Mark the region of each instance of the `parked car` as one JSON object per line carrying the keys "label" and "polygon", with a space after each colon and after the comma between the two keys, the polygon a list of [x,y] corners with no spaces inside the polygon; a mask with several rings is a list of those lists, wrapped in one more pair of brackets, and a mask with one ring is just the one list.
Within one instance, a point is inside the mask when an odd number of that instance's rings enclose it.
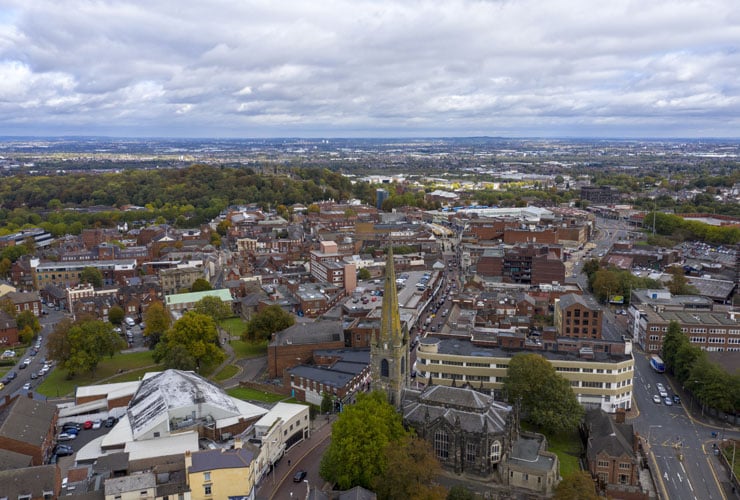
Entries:
{"label": "parked car", "polygon": [[99,420],[95,420],[92,425],[92,429],[100,429],[102,426],[102,420],[98,419]]}
{"label": "parked car", "polygon": [[62,430],[65,431],[71,428],[79,431],[82,427],[80,423],[74,422],[67,422],[62,425]]}
{"label": "parked car", "polygon": [[2,390],[4,388],[5,384],[4,382],[0,382],[0,390]]}
{"label": "parked car", "polygon": [[93,421],[89,420],[84,422],[83,427],[86,430],[92,429],[93,427]]}
{"label": "parked car", "polygon": [[113,427],[117,422],[118,421],[116,417],[110,416],[106,419],[104,426],[108,428],[111,427]]}
{"label": "parked car", "polygon": [[55,454],[60,457],[65,456],[69,456],[74,454],[74,449],[70,446],[62,444],[58,444],[55,449]]}
{"label": "parked car", "polygon": [[31,389],[31,384],[29,381],[22,386],[22,389],[27,391]]}
{"label": "parked car", "polygon": [[681,402],[680,397],[678,395],[674,395],[673,398],[673,403],[679,405]]}
{"label": "parked car", "polygon": [[57,437],[57,441],[67,441],[76,439],[77,435],[75,434],[63,432],[64,433],[60,433]]}
{"label": "parked car", "polygon": [[79,430],[78,428],[74,427],[69,427],[71,428],[63,429],[63,432],[70,434],[78,435],[80,431]]}
{"label": "parked car", "polygon": [[666,396],[664,399],[664,404],[668,406],[672,406],[673,404],[671,398]]}
{"label": "parked car", "polygon": [[661,397],[658,395],[654,395],[653,398],[654,403],[659,404],[661,403]]}
{"label": "parked car", "polygon": [[305,478],[307,474],[307,472],[303,470],[298,470],[300,471],[297,471],[293,478],[293,482],[299,483],[303,481]]}
{"label": "parked car", "polygon": [[39,376],[38,372],[32,372],[30,376],[31,379],[34,380],[38,378]]}

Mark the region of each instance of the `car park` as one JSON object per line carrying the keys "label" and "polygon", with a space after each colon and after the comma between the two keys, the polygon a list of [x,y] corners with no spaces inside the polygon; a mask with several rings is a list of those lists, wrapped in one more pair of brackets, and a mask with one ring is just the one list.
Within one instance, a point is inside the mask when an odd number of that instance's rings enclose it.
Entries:
{"label": "car park", "polygon": [[672,406],[673,404],[671,398],[666,396],[664,399],[664,404],[668,406]]}
{"label": "car park", "polygon": [[76,439],[77,435],[76,434],[63,432],[64,433],[60,433],[57,437],[57,441],[67,441]]}
{"label": "car park", "polygon": [[293,482],[299,483],[303,481],[305,478],[307,474],[307,472],[303,470],[298,470],[293,477]]}
{"label": "car park", "polygon": [[659,395],[664,398],[667,398],[668,396],[668,394],[666,390],[664,389],[659,389]]}
{"label": "car park", "polygon": [[654,403],[659,404],[661,403],[661,399],[659,395],[654,395],[653,398]]}

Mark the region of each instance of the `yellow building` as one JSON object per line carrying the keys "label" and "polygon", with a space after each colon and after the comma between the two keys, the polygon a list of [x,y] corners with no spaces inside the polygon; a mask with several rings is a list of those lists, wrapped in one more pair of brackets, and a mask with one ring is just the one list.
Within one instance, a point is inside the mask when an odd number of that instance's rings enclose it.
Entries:
{"label": "yellow building", "polygon": [[[619,408],[630,409],[633,386],[634,364],[631,341],[615,342],[606,341],[590,342],[591,347],[578,347],[576,340],[564,339],[557,351],[539,350],[517,350],[478,346],[469,340],[429,338],[422,339],[418,348],[415,366],[419,381],[429,381],[436,385],[467,385],[496,393],[502,390],[511,358],[518,352],[528,352],[540,354],[552,364],[557,372],[568,380],[580,403],[590,408],[600,408],[609,413],[613,413]],[[613,349],[612,353],[596,348]],[[570,341],[568,346],[565,341]]]}
{"label": "yellow building", "polygon": [[259,450],[248,444],[243,446],[238,439],[234,449],[224,449],[204,450],[185,454],[185,461],[188,485],[191,491],[192,500],[226,500],[230,497],[237,497],[254,498],[255,490],[256,467]]}

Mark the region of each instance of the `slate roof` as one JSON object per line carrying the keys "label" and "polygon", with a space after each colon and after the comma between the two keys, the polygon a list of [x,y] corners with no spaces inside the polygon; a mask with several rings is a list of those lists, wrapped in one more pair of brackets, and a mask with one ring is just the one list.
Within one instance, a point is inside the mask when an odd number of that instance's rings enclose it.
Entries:
{"label": "slate roof", "polygon": [[31,456],[4,449],[0,449],[0,471],[16,469],[26,467],[30,467],[32,464],[32,458]]}
{"label": "slate roof", "polygon": [[193,372],[169,369],[143,381],[129,404],[127,411],[132,430],[135,436],[144,432],[146,428],[168,416],[169,409],[198,404],[208,404],[222,409],[236,416],[240,414],[238,408],[227,394],[221,389]]}
{"label": "slate roof", "polygon": [[540,454],[540,449],[542,446],[542,437],[532,437],[521,436],[513,444],[511,453],[506,462],[512,467],[531,470],[548,471],[552,470],[555,464],[555,458],[551,456]]}
{"label": "slate roof", "polygon": [[29,467],[13,470],[0,471],[0,494],[9,499],[16,499],[29,494],[34,498],[43,498],[43,492],[52,492],[55,498],[57,493],[56,488],[56,481],[58,470],[56,465],[43,465],[45,466]]}
{"label": "slate roof", "polygon": [[219,469],[234,469],[248,467],[255,458],[255,454],[250,450],[246,448],[230,449],[221,449],[212,450],[205,450],[192,453],[192,466],[187,470],[191,473]]}
{"label": "slate roof", "polygon": [[589,460],[593,460],[598,455],[603,452],[612,457],[617,457],[625,455],[635,458],[632,443],[634,431],[632,424],[618,424],[606,413],[600,409],[586,411],[585,422],[588,429],[588,436],[587,455]]}
{"label": "slate roof", "polygon": [[468,432],[480,432],[486,427],[488,432],[504,432],[506,428],[506,423],[512,411],[511,407],[502,403],[495,401],[493,397],[480,393],[472,389],[437,385],[426,388],[421,394],[406,390],[403,411],[404,420],[414,422],[434,421],[439,418],[443,418],[453,425],[459,420],[461,428]]}
{"label": "slate roof", "polygon": [[0,436],[16,441],[27,443],[35,447],[41,447],[48,435],[57,410],[56,406],[46,402],[19,396],[9,409],[0,428]]}

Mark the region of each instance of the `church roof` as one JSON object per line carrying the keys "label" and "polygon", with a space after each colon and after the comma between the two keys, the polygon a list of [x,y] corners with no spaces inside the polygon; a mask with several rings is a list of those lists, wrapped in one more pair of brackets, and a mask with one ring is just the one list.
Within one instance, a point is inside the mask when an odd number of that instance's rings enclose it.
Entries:
{"label": "church roof", "polygon": [[589,430],[587,452],[589,459],[592,459],[603,452],[612,457],[627,456],[634,457],[634,453],[632,445],[633,435],[634,433],[632,424],[617,424],[613,418],[600,409],[588,411],[585,416],[586,424]]}
{"label": "church roof", "polygon": [[472,389],[436,385],[427,388],[420,394],[414,397],[414,391],[407,391],[403,409],[404,420],[410,422],[431,422],[441,418],[446,420],[451,425],[459,425],[461,429],[467,432],[482,432],[485,427],[489,433],[499,433],[507,430],[507,422],[512,411],[511,407],[502,403],[495,401],[493,397],[480,393]]}

